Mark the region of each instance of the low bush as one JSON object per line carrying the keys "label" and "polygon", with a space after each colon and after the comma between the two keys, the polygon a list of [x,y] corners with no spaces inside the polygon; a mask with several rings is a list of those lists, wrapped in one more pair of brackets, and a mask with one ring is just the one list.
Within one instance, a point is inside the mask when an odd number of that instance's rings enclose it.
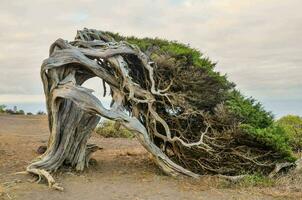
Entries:
{"label": "low bush", "polygon": [[4,105],[0,105],[0,113],[5,113],[5,110],[6,106]]}
{"label": "low bush", "polygon": [[292,115],[288,115],[286,116],[285,116],[276,121],[276,124],[282,127],[283,127],[289,138],[289,142],[294,151],[299,152],[301,152],[302,150],[302,118],[298,116]]}
{"label": "low bush", "polygon": [[293,154],[292,148],[290,144],[290,138],[283,127],[275,124],[270,126],[266,128],[254,128],[253,126],[244,124],[246,125],[241,125],[241,127],[244,131],[245,134],[247,134],[247,137],[250,137],[252,141],[257,142],[263,146],[273,150],[277,152],[282,155],[285,159],[289,161],[293,161],[296,160],[296,159]]}
{"label": "low bush", "polygon": [[103,137],[108,138],[133,138],[134,136],[135,135],[128,130],[126,128],[120,127],[115,123],[117,122],[109,121],[109,120],[101,123],[96,129],[96,133]]}

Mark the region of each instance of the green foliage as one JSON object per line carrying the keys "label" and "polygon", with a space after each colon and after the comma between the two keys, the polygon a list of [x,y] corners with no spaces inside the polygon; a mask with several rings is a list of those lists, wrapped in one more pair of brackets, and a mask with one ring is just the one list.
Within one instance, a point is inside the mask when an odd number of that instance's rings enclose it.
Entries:
{"label": "green foliage", "polygon": [[203,55],[199,50],[192,48],[188,45],[183,44],[176,41],[170,41],[157,38],[153,39],[154,38],[142,38],[142,39],[131,36],[132,37],[124,37],[118,34],[119,33],[114,33],[106,32],[110,35],[117,41],[121,41],[122,40],[126,41],[131,44],[137,45],[142,51],[146,51],[151,47],[158,47],[163,51],[169,54],[174,57],[179,58],[185,58],[190,64],[195,66],[198,67],[202,67],[210,69],[214,68],[216,64],[212,62],[207,58],[203,58]]}
{"label": "green foliage", "polygon": [[[24,109],[23,111],[22,109],[20,110],[19,111],[15,105],[14,110],[12,109],[3,109],[7,106],[4,106],[2,110],[3,112],[4,113],[16,115],[25,115]],[[1,110],[0,112],[1,114]]]}
{"label": "green foliage", "polygon": [[21,115],[25,115],[25,114],[24,110],[20,109],[22,110],[19,110],[15,113]]}
{"label": "green foliage", "polygon": [[198,49],[192,48],[188,45],[174,41],[170,41],[162,39],[156,38],[137,38],[133,36],[127,37],[122,36],[117,33],[106,32],[117,41],[121,41],[122,40],[126,41],[131,44],[136,45],[144,52],[153,47],[161,49],[159,50],[177,60],[181,60],[187,64],[193,66],[202,68],[206,70],[209,76],[218,80],[223,84],[230,84],[234,85],[234,83],[230,83],[225,75],[222,75],[218,72],[214,71],[216,63],[212,62],[209,58],[204,56]]}
{"label": "green foliage", "polygon": [[293,154],[289,141],[291,140],[290,139],[285,130],[283,127],[276,125],[272,125],[266,128],[256,128],[250,125],[246,124],[242,125],[241,126],[241,127],[245,134],[253,140],[277,152],[282,155],[285,159],[289,161],[293,161],[297,159],[293,156]]}
{"label": "green foliage", "polygon": [[[125,41],[131,44],[139,47],[142,51],[147,52],[150,50],[155,49],[155,53],[151,54],[151,58],[159,65],[162,63],[157,62],[157,58],[162,56],[166,58],[167,54],[174,62],[168,64],[172,74],[172,68],[179,66],[176,73],[178,73],[173,77],[183,77],[173,82],[173,87],[171,88],[176,94],[179,90],[186,91],[186,101],[187,101],[196,106],[197,109],[202,110],[213,111],[213,108],[219,103],[226,100],[229,91],[235,86],[233,82],[228,81],[226,75],[222,75],[214,70],[216,63],[210,61],[210,59],[204,56],[199,50],[192,48],[188,45],[180,43],[176,41],[170,41],[157,38],[146,38],[126,37],[122,36],[117,33],[105,32],[109,35],[116,41]],[[195,66],[198,70],[194,71]],[[162,69],[162,66],[158,67]],[[170,77],[167,78],[169,81]]]}
{"label": "green foliage", "polygon": [[287,115],[276,121],[276,124],[283,127],[289,137],[289,140],[290,144],[295,151],[299,151],[299,153],[302,149],[302,118],[298,116],[292,115]]}
{"label": "green foliage", "polygon": [[273,179],[266,176],[264,176],[260,174],[251,174],[253,175],[248,175],[246,176],[236,184],[240,186],[241,187],[254,187],[256,186],[261,187],[270,187],[275,185],[276,183],[277,182]]}
{"label": "green foliage", "polygon": [[[184,96],[185,102],[188,102],[190,106],[194,106],[194,109],[209,111],[214,114],[215,107],[224,102],[227,108],[228,118],[231,118],[230,122],[236,124],[241,124],[240,128],[244,135],[252,140],[253,146],[250,148],[267,148],[267,151],[275,151],[277,155],[282,155],[287,160],[294,160],[291,148],[289,144],[290,139],[284,128],[277,125],[273,125],[274,121],[272,113],[265,110],[260,102],[251,97],[249,98],[244,97],[239,91],[235,90],[235,84],[227,80],[226,75],[222,75],[214,70],[216,63],[213,63],[198,50],[190,47],[189,45],[183,44],[176,41],[171,41],[159,39],[145,38],[140,39],[135,37],[125,37],[115,33],[106,32],[116,41],[125,41],[131,44],[136,45],[143,51],[147,53],[156,52],[150,55],[153,60],[161,70],[166,69],[170,70],[170,74],[175,73],[172,78],[177,77],[172,86],[170,91],[177,94],[179,92]],[[196,133],[190,133],[190,138]],[[159,59],[164,58],[164,63]],[[157,110],[164,110],[158,107]],[[171,79],[168,75],[166,79]],[[177,70],[173,69],[177,66]],[[231,126],[234,124],[227,124]]]}
{"label": "green foliage", "polygon": [[6,106],[4,105],[0,105],[0,113],[5,113],[5,110]]}
{"label": "green foliage", "polygon": [[103,137],[108,138],[133,138],[134,136],[135,135],[128,130],[122,127],[117,128],[116,125],[116,123],[111,121],[104,121],[95,129],[96,133]]}
{"label": "green foliage", "polygon": [[265,186],[265,187],[274,185],[275,184],[273,180],[268,178],[268,177],[262,175],[256,174],[254,175],[249,175],[243,178],[241,182],[240,183],[241,186],[249,187],[252,186]]}
{"label": "green foliage", "polygon": [[273,116],[271,112],[269,112],[265,111],[261,103],[252,98],[247,98],[242,95],[239,91],[235,90],[231,92],[230,93],[229,99],[225,102],[228,108],[234,115],[238,120],[240,123],[244,124],[248,124],[256,128],[266,128],[272,125],[273,123]]}

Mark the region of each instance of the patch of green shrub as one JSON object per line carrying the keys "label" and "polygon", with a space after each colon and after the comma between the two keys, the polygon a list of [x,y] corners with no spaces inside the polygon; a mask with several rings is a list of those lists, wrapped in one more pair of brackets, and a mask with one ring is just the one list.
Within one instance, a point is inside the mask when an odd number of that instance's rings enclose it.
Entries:
{"label": "patch of green shrub", "polygon": [[113,33],[107,32],[110,36],[114,38],[114,40],[119,41],[123,40],[126,41],[131,44],[137,45],[142,51],[146,51],[149,48],[154,46],[174,57],[187,59],[188,62],[197,67],[204,67],[209,69],[213,69],[215,67],[216,63],[211,62],[209,58],[203,57],[203,55],[199,50],[192,48],[188,45],[174,41],[170,41],[162,39],[156,38],[142,38],[142,39],[131,36],[132,37],[126,37],[122,36],[117,33]]}
{"label": "patch of green shrub", "polygon": [[109,121],[109,120],[101,123],[96,129],[96,133],[103,137],[108,138],[133,138],[134,136],[134,134],[130,132],[130,131],[125,128],[121,127],[117,128],[116,123],[117,122]]}
{"label": "patch of green shrub", "polygon": [[277,179],[273,178],[269,178],[268,176],[263,175],[259,173],[254,173],[252,174],[244,175],[244,177],[237,179],[239,180],[232,181],[223,179],[222,178],[219,186],[220,186],[223,188],[239,188],[258,187],[271,187],[276,185],[277,183]]}
{"label": "patch of green shrub", "polygon": [[296,151],[301,152],[302,148],[302,119],[300,116],[292,115],[288,115],[286,116],[285,116],[276,121],[276,124],[283,127],[285,130],[289,138],[289,142],[294,151]]}
{"label": "patch of green shrub", "polygon": [[5,113],[5,110],[6,106],[4,105],[0,105],[0,113]]}
{"label": "patch of green shrub", "polygon": [[275,185],[276,183],[277,182],[273,179],[266,176],[264,176],[260,174],[251,174],[253,175],[248,175],[246,176],[241,180],[237,183],[240,187],[253,187],[257,186],[260,187],[270,187]]}
{"label": "patch of green shrub", "polygon": [[263,145],[264,145],[281,154],[286,160],[291,161],[295,161],[296,159],[293,154],[292,149],[290,145],[290,138],[283,127],[278,125],[272,125],[266,128],[256,128],[252,126],[247,124],[244,124],[240,126],[244,132],[247,136]]}

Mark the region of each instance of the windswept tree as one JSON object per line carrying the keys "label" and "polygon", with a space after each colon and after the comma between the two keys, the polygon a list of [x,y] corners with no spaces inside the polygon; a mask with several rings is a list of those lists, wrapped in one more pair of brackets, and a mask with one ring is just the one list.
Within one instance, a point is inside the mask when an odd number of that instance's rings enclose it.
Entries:
{"label": "windswept tree", "polygon": [[[50,186],[61,189],[55,182],[50,173],[56,171],[63,165],[68,165],[78,170],[82,170],[87,166],[92,152],[96,151],[98,147],[87,142],[92,132],[98,123],[101,117],[116,121],[123,126],[133,132],[142,145],[154,156],[154,160],[163,171],[171,175],[185,175],[198,178],[201,174],[219,174],[232,176],[254,172],[269,174],[280,162],[291,166],[295,159],[288,142],[288,138],[281,127],[273,124],[273,117],[271,113],[264,110],[261,104],[251,98],[245,98],[225,76],[214,70],[215,64],[205,57],[197,50],[177,42],[158,39],[126,37],[116,34],[89,29],[78,31],[74,41],[69,42],[60,38],[52,44],[50,48],[49,57],[42,64],[41,73],[47,105],[50,133],[47,151],[40,157],[27,167],[27,171],[46,178]],[[94,77],[99,77],[103,81],[104,95],[110,94],[112,98],[110,109],[106,109],[100,100],[93,95],[91,90],[80,86],[87,80]],[[107,91],[105,85],[109,86],[111,90]]]}

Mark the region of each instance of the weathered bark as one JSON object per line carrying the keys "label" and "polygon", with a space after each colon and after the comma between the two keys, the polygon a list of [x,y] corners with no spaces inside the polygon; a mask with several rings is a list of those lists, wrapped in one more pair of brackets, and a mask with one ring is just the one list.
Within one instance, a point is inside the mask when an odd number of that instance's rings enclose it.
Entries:
{"label": "weathered bark", "polygon": [[[176,175],[182,174],[194,177],[198,177],[198,175],[182,167],[175,163],[157,146],[152,141],[151,134],[146,128],[146,122],[141,116],[146,113],[138,109],[138,104],[146,104],[151,117],[162,124],[165,127],[167,140],[180,140],[185,145],[189,145],[178,138],[171,138],[170,129],[163,119],[157,114],[152,105],[155,100],[155,96],[166,96],[165,90],[157,90],[155,84],[153,73],[153,69],[147,56],[137,48],[127,43],[117,43],[106,38],[102,38],[102,32],[90,30],[86,30],[78,33],[75,41],[69,43],[59,38],[51,47],[50,50],[49,58],[44,61],[41,68],[41,73],[47,105],[50,134],[47,151],[34,162],[27,167],[28,172],[44,177],[48,180],[50,186],[60,189],[55,183],[49,172],[55,171],[64,164],[68,164],[74,167],[78,170],[83,170],[88,164],[89,158],[92,151],[97,149],[90,145],[87,145],[87,141],[102,116],[112,120],[118,121],[134,133],[143,146],[154,156],[157,163],[167,174]],[[109,110],[103,107],[102,103],[92,94],[92,91],[81,86],[86,80],[93,77],[99,77],[110,86],[113,104]],[[124,59],[123,55],[132,55],[136,62],[141,62],[135,66],[148,75],[144,77],[145,81],[151,83],[150,87],[144,88],[132,81],[132,77],[129,74],[128,60]],[[129,108],[129,101],[131,105],[131,110],[125,108],[126,102]]]}

